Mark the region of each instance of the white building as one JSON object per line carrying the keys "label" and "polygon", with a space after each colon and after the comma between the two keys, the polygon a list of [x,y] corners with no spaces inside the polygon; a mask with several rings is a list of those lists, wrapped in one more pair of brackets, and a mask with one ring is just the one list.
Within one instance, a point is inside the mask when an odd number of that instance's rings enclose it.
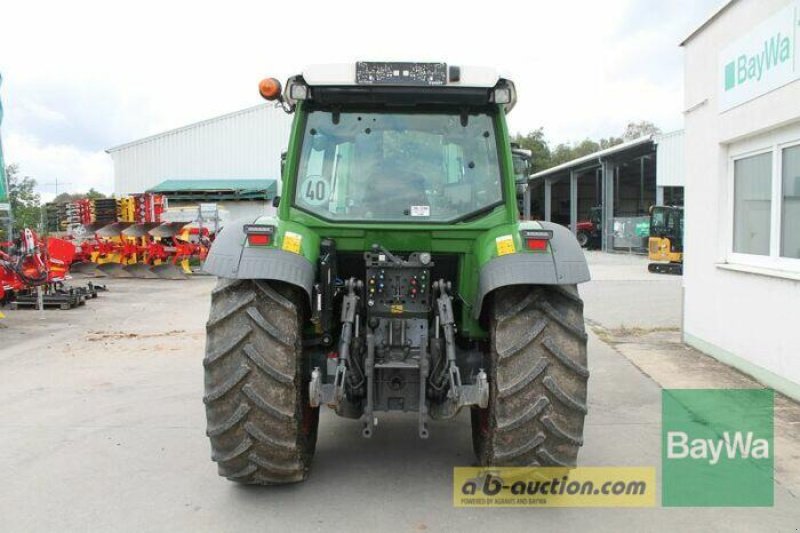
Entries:
{"label": "white building", "polygon": [[764,383],[795,398],[800,398],[800,0],[736,0],[729,2],[682,43],[685,49],[686,212],[684,298],[684,335],[687,343],[752,375]]}
{"label": "white building", "polygon": [[657,146],[656,163],[656,205],[684,205],[684,191],[686,183],[685,148],[685,134],[683,129],[656,136],[654,140]]}
{"label": "white building", "polygon": [[[580,157],[534,174],[529,177],[532,217],[568,225],[578,234],[578,222],[595,219],[600,235],[599,242],[592,242],[589,246],[600,246],[605,252],[617,249],[647,251],[647,234],[641,234],[636,228],[649,221],[649,208],[654,205],[683,205],[685,177],[685,137],[682,129],[664,134],[642,136]],[[596,209],[602,207],[598,216]]]}
{"label": "white building", "polygon": [[[263,104],[151,136],[108,149],[114,165],[114,192],[117,197],[147,191],[151,189],[164,190],[160,185],[169,182],[167,197],[177,198],[171,204],[186,204],[189,198],[206,202],[218,202],[229,218],[272,211],[270,197],[280,190],[281,152],[287,149],[292,117],[272,104]],[[269,196],[262,200],[252,200],[252,194],[245,194],[246,200],[231,200],[237,189],[246,188],[252,192],[252,180],[263,180]],[[204,183],[214,184],[205,197],[197,188]],[[220,189],[220,181],[230,183],[232,189],[227,191]],[[180,183],[186,183],[186,191],[181,190]]]}

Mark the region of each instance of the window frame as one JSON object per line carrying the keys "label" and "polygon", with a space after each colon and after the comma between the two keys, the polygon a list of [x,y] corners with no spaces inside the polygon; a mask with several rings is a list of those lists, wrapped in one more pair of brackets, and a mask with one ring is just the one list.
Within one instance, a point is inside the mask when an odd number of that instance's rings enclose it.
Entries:
{"label": "window frame", "polygon": [[776,245],[777,249],[777,256],[779,260],[786,262],[788,266],[800,271],[800,258],[793,258],[781,256],[781,249],[783,233],[783,211],[785,206],[783,204],[784,199],[783,188],[783,151],[787,149],[800,147],[800,139],[780,144],[779,144],[777,157],[778,161],[777,176],[780,182],[777,197],[781,204],[777,213],[777,221],[780,232]]}
{"label": "window frame", "polygon": [[[442,225],[450,225],[480,217],[487,216],[499,207],[506,207],[508,203],[505,184],[506,176],[505,164],[503,164],[504,146],[501,140],[504,132],[501,126],[499,112],[495,107],[467,106],[470,115],[485,115],[489,120],[496,150],[496,163],[499,181],[500,198],[494,202],[468,213],[462,214],[450,219],[442,220],[429,220],[400,219],[394,220],[354,218],[335,218],[303,206],[297,201],[297,190],[300,185],[300,175],[303,152],[308,141],[308,121],[311,114],[316,111],[327,112],[336,111],[350,113],[376,113],[385,112],[386,108],[381,106],[357,105],[341,108],[322,105],[305,108],[301,130],[301,139],[297,147],[297,166],[294,173],[294,181],[291,187],[291,207],[316,219],[332,224],[345,224],[356,223],[361,224]],[[453,109],[446,106],[434,106],[417,109],[400,111],[404,114],[454,114]]]}
{"label": "window frame", "polygon": [[[796,273],[800,272],[800,259],[779,256],[783,231],[782,223],[783,201],[783,149],[800,146],[800,125],[793,126],[729,145],[727,163],[727,182],[728,188],[726,214],[726,263],[759,267]],[[735,161],[767,153],[771,155],[771,187],[769,255],[748,254],[734,251],[735,199]]]}

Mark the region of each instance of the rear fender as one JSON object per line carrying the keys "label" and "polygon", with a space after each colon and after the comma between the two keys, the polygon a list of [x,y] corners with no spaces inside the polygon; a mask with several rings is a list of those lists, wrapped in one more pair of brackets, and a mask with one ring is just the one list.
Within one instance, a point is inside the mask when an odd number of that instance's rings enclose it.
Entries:
{"label": "rear fender", "polygon": [[[204,263],[203,271],[222,278],[275,280],[294,285],[304,290],[311,303],[316,272],[316,265],[319,253],[319,237],[307,228],[290,222],[281,221],[272,217],[260,217],[256,219],[248,218],[228,222],[223,229],[219,231]],[[262,224],[275,227],[275,231],[269,245],[265,246],[249,246],[243,227],[250,224]]]}
{"label": "rear fender", "polygon": [[[571,231],[563,226],[551,222],[537,221],[520,223],[510,232],[515,242],[515,252],[502,255],[495,253],[486,255],[485,250],[491,250],[491,246],[483,245],[484,256],[479,269],[479,285],[472,310],[473,318],[479,319],[487,296],[496,289],[506,286],[517,285],[569,285],[582,283],[590,280],[590,274],[583,251]],[[522,229],[543,229],[552,231],[552,236],[547,251],[539,252],[532,252],[525,250],[519,234]],[[490,234],[491,240],[490,245],[494,245],[497,238]]]}

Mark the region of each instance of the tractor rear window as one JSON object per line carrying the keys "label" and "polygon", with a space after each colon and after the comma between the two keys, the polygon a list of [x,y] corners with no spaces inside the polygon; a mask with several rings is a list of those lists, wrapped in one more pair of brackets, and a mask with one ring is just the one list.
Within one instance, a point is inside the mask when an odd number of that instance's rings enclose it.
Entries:
{"label": "tractor rear window", "polygon": [[308,113],[297,179],[294,205],[328,220],[368,220],[398,222],[451,221],[502,204],[502,188],[493,118],[487,114],[476,113],[463,116],[459,113],[339,112],[313,110]]}

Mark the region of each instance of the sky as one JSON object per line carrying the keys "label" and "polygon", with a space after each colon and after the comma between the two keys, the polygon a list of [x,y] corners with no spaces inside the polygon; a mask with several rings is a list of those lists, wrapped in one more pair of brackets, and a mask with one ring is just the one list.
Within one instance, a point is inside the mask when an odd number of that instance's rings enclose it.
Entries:
{"label": "sky", "polygon": [[21,174],[36,178],[44,201],[61,192],[83,192],[92,187],[107,194],[113,192],[113,166],[107,148],[159,132],[262,103],[257,91],[258,80],[269,76],[284,80],[309,64],[371,60],[442,61],[453,64],[494,66],[515,82],[520,100],[508,119],[511,132],[525,132],[541,127],[552,144],[621,134],[628,122],[647,119],[666,131],[682,128],[683,53],[678,43],[718,8],[722,0],[627,0],[475,2],[471,0],[407,0],[397,3],[349,0],[288,2],[118,1],[37,1],[5,3],[0,30],[0,71],[4,79],[0,92],[6,115],[0,129],[6,162],[18,164]]}

